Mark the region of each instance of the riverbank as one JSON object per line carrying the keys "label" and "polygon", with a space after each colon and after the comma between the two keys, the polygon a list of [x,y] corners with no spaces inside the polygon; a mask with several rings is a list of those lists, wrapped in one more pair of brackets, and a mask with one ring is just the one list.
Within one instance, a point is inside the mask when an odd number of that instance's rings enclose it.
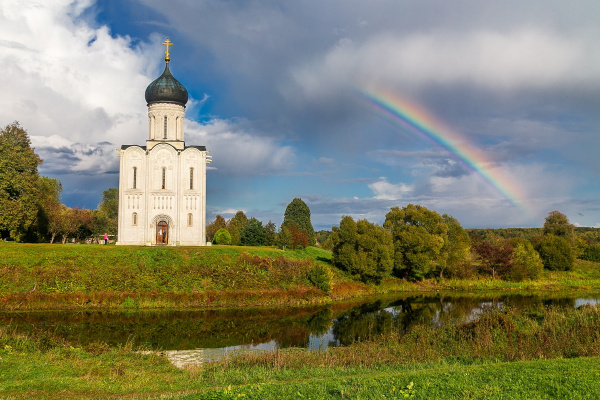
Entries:
{"label": "riverbank", "polygon": [[[427,293],[520,292],[524,293],[558,291],[578,292],[597,291],[600,286],[600,264],[578,260],[573,271],[545,271],[538,281],[508,282],[497,279],[483,278],[472,280],[433,279],[416,282],[390,278],[377,285],[366,285],[330,265],[331,253],[314,247],[296,251],[262,247],[215,246],[211,247],[125,247],[94,245],[25,244],[0,242],[0,308],[7,310],[78,309],[130,309],[256,307],[294,306],[302,307],[389,293]],[[320,289],[322,280],[328,280],[332,290],[326,291]],[[315,276],[312,272],[324,270],[329,273]]]}
{"label": "riverbank", "polygon": [[0,327],[0,397],[15,399],[35,398],[54,399],[98,399],[102,398],[163,399],[247,398],[252,399],[297,398],[403,398],[406,393],[416,399],[439,399],[540,398],[569,399],[598,398],[600,373],[600,308],[587,305],[569,312],[559,309],[539,309],[521,313],[514,310],[494,311],[466,324],[437,327],[420,327],[403,332],[393,332],[362,343],[316,352],[294,349],[248,355],[183,369],[176,368],[158,352],[143,354],[130,344],[113,348],[99,342],[78,347],[48,332],[39,332],[34,335],[20,334],[8,327]]}

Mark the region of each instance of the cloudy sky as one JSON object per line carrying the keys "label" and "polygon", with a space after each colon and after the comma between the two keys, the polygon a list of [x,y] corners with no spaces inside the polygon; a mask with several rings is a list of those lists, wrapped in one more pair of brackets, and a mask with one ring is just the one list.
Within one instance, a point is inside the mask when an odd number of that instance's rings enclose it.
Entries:
{"label": "cloudy sky", "polygon": [[146,144],[147,112],[143,90],[164,69],[164,39],[172,40],[170,70],[190,93],[185,126],[186,145],[205,145],[214,159],[207,177],[208,220],[220,214],[229,219],[238,209],[265,222],[281,223],[286,205],[297,196],[309,204],[315,229],[328,229],[346,215],[381,223],[390,207],[415,203],[455,217],[466,227],[540,227],[549,211],[559,210],[580,226],[600,226],[600,3],[596,0],[539,0],[535,1],[425,0],[188,1],[132,0],[1,0],[0,5],[0,124],[4,126],[16,120],[27,130],[37,153],[44,159],[41,174],[62,180],[64,204],[96,209],[104,189],[118,186],[118,158],[116,150],[123,144]]}

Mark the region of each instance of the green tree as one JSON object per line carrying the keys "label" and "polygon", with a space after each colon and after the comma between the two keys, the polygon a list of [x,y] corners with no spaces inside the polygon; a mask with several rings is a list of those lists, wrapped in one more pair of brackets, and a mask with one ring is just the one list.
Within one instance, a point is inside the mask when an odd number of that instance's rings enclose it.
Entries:
{"label": "green tree", "polygon": [[535,246],[543,262],[544,268],[551,270],[567,271],[572,270],[575,258],[572,247],[567,238],[548,234]]}
{"label": "green tree", "polygon": [[276,244],[277,240],[277,228],[275,224],[271,221],[269,219],[269,221],[265,226],[265,233],[266,237],[265,241],[265,245],[269,246],[273,246]]}
{"label": "green tree", "polygon": [[229,232],[225,229],[221,227],[214,235],[213,239],[213,243],[219,245],[230,245],[231,243],[231,236]]}
{"label": "green tree", "polygon": [[288,247],[292,247],[292,235],[289,228],[285,226],[281,226],[278,234],[276,240],[277,246],[285,250],[287,246]]}
{"label": "green tree", "polygon": [[106,233],[113,235],[117,235],[119,195],[118,188],[109,188],[103,192],[101,201],[94,213],[93,233],[96,235],[100,235]]}
{"label": "green tree", "polygon": [[443,253],[442,249],[447,240],[448,228],[439,214],[424,207],[417,205],[410,204],[403,208],[394,207],[387,213],[384,228],[391,232],[394,245],[394,272],[397,276],[415,279],[421,279],[444,266],[447,254]]}
{"label": "green tree", "polygon": [[37,202],[38,211],[33,224],[29,228],[24,241],[31,242],[39,242],[49,240],[53,241],[54,238],[51,232],[51,227],[56,217],[56,212],[60,207],[60,197],[62,190],[62,183],[57,179],[41,176],[38,181],[39,195]]}
{"label": "green tree", "polygon": [[553,235],[564,238],[572,245],[574,244],[575,236],[575,227],[569,222],[568,217],[564,214],[556,210],[549,213],[545,220],[544,227],[544,235]]}
{"label": "green tree", "polygon": [[589,261],[598,262],[600,262],[600,244],[590,244],[584,248],[583,253],[581,257],[581,259]]}
{"label": "green tree", "polygon": [[363,282],[380,283],[382,279],[390,275],[393,267],[393,245],[391,233],[378,225],[371,223],[366,220],[359,220],[356,224],[350,216],[344,216],[340,223],[340,228],[334,227],[331,235],[331,239],[334,245],[333,250],[332,261],[335,266],[348,272]]}
{"label": "green tree", "polygon": [[261,221],[253,217],[251,217],[247,222],[240,235],[240,245],[245,246],[263,246],[266,241],[266,233]]}
{"label": "green tree", "polygon": [[4,236],[9,235],[19,240],[26,232],[35,219],[38,212],[38,200],[40,196],[38,167],[42,162],[39,156],[34,152],[28,134],[16,121],[0,130],[0,233]]}
{"label": "green tree", "polygon": [[245,226],[248,220],[246,216],[243,211],[238,211],[229,221],[226,228],[230,232],[232,242],[230,243],[233,245],[240,245],[240,235],[242,230]]}
{"label": "green tree", "polygon": [[472,273],[470,259],[470,251],[471,247],[469,235],[465,229],[463,229],[458,220],[447,214],[443,214],[442,218],[448,229],[448,233],[447,238],[441,251],[443,256],[440,262],[440,278],[444,278],[444,272],[447,271],[449,275],[461,278],[467,277]]}
{"label": "green tree", "polygon": [[299,229],[305,232],[309,239],[309,245],[314,246],[316,241],[315,238],[315,233],[311,221],[311,213],[309,208],[304,201],[299,198],[294,198],[287,206],[284,215],[282,226],[286,226],[292,222],[296,223]]}
{"label": "green tree", "polygon": [[67,239],[70,237],[77,240],[82,238],[91,234],[91,226],[93,218],[91,210],[81,209],[77,207],[73,208],[62,206],[60,219],[61,223],[60,232],[62,235],[62,244],[66,243]]}
{"label": "green tree", "polygon": [[527,279],[538,279],[543,270],[543,264],[540,256],[529,241],[522,239],[516,242],[512,258],[511,267],[503,278],[513,281],[521,281]]}
{"label": "green tree", "polygon": [[212,242],[215,234],[218,230],[222,229],[226,229],[227,225],[226,221],[225,220],[221,215],[217,215],[215,219],[212,223],[207,226],[206,231],[206,238],[208,242]]}

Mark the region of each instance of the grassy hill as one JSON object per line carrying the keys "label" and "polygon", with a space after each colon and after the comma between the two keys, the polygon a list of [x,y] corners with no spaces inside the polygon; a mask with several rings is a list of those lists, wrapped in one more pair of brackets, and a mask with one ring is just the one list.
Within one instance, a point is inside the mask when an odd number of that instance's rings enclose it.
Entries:
{"label": "grassy hill", "polygon": [[[202,247],[153,247],[0,243],[0,307],[11,309],[122,307],[200,307],[293,304],[300,305],[330,301],[332,295],[340,297],[345,291],[355,293],[370,292],[368,287],[354,281],[337,270],[329,267],[331,253],[314,247],[296,251],[285,251],[268,247],[244,247],[224,246]],[[310,278],[311,272],[319,266],[331,272],[327,278],[336,288],[336,295],[318,289]]]}
{"label": "grassy hill", "polygon": [[[573,271],[545,271],[539,281],[509,282],[482,276],[467,280],[430,279],[414,282],[393,278],[385,279],[381,285],[365,285],[331,265],[331,252],[313,247],[296,251],[262,247],[213,246],[209,247],[158,247],[40,244],[27,244],[0,242],[0,307],[7,310],[99,308],[199,308],[288,305],[304,306],[369,295],[402,291],[415,293],[444,291],[451,293],[482,291],[597,291],[600,286],[600,263],[578,260]],[[323,279],[332,290],[320,290]]]}

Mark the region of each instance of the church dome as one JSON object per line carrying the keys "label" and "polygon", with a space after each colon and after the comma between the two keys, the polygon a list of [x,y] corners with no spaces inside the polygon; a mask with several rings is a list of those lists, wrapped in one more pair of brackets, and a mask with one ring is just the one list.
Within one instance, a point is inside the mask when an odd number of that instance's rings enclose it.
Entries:
{"label": "church dome", "polygon": [[145,98],[148,105],[155,103],[171,103],[180,105],[185,107],[188,100],[188,93],[185,87],[170,74],[168,60],[166,63],[165,69],[162,75],[151,83],[146,89],[145,94]]}

